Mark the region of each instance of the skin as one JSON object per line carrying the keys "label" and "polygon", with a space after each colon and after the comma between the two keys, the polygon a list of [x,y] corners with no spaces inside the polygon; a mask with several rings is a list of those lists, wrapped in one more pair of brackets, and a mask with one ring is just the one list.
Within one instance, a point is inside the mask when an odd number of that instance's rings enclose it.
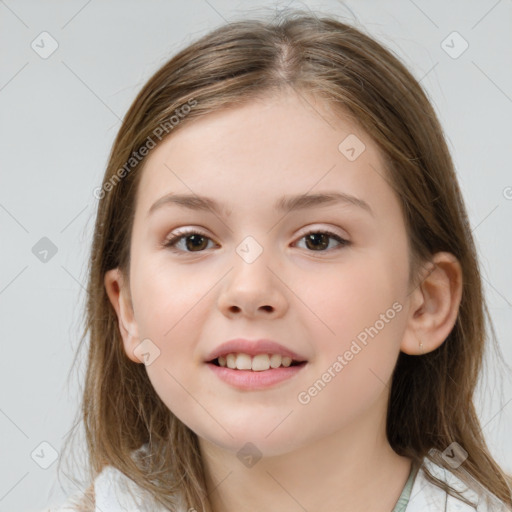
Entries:
{"label": "skin", "polygon": [[[214,511],[302,510],[391,512],[409,475],[412,461],[393,452],[385,436],[386,416],[392,373],[400,351],[414,355],[429,352],[443,343],[455,323],[461,295],[461,266],[449,252],[435,254],[432,267],[424,266],[421,284],[415,288],[409,283],[408,241],[399,202],[387,179],[381,154],[373,141],[348,118],[334,118],[320,101],[289,92],[234,108],[215,112],[180,128],[148,155],[139,187],[132,236],[129,282],[116,268],[105,275],[105,287],[117,313],[126,354],[134,363],[143,364],[133,351],[147,337],[161,353],[146,369],[155,390],[172,412],[198,435]],[[241,391],[218,379],[204,362],[207,354],[222,342],[235,337],[270,338],[301,354],[309,362],[296,376],[267,390]],[[366,327],[371,327],[396,301],[403,307],[308,404],[299,403],[297,394],[311,387]],[[356,206],[338,203],[283,214],[273,210],[273,203],[284,194],[312,194],[327,191],[347,192],[369,203],[374,215]],[[170,192],[202,195],[216,199],[223,207],[221,215],[169,205],[147,212],[156,201]],[[198,253],[185,238],[178,245],[179,255],[161,244],[179,228],[197,228],[208,237]],[[303,238],[309,228],[332,230],[351,245],[340,247],[336,240],[328,237],[329,248],[317,249]],[[355,134],[367,147],[355,161],[349,161],[337,148],[348,134]],[[246,263],[235,250],[249,234],[264,250],[254,262]],[[263,457],[250,468],[241,463],[236,452],[249,441]]]}

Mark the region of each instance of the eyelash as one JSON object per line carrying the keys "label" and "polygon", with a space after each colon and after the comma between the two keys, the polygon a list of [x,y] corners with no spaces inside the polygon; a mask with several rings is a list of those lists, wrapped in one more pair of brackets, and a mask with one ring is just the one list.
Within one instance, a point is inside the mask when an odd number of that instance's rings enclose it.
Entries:
{"label": "eyelash", "polygon": [[[191,235],[199,235],[210,240],[212,239],[200,231],[194,230],[190,230],[185,230],[177,233],[164,241],[162,245],[167,248],[176,253],[187,253],[192,254],[196,252],[200,253],[206,250],[198,251],[182,251],[175,248],[175,246],[181,239]],[[318,233],[327,235],[331,238],[334,238],[339,244],[336,248],[332,249],[318,250],[320,251],[309,250],[307,251],[313,253],[317,252],[321,253],[343,248],[352,244],[349,241],[342,238],[335,233],[329,230],[312,229],[301,236],[299,240],[301,240],[311,234],[318,234]]]}

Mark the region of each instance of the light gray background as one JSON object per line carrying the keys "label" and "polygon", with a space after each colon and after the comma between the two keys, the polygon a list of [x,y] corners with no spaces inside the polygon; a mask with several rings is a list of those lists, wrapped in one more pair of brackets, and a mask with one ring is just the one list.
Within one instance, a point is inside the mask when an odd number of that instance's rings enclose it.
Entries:
{"label": "light gray background", "polygon": [[[30,457],[34,450],[48,458],[52,452],[42,442],[48,443],[59,453],[77,408],[81,373],[66,381],[80,333],[86,268],[96,204],[92,191],[100,184],[110,148],[123,116],[144,82],[171,56],[194,39],[226,21],[263,13],[262,7],[272,8],[276,2],[211,0],[171,1],[44,1],[0,0],[0,115],[1,166],[0,215],[2,242],[0,269],[1,359],[2,393],[0,403],[0,511],[37,510],[51,502],[59,503],[76,488],[63,476],[61,488],[56,476],[56,461],[45,471]],[[512,197],[511,152],[512,128],[512,0],[452,1],[399,0],[383,2],[367,1],[282,3],[345,16],[399,54],[429,93],[446,131],[467,205],[482,264],[485,289],[501,348],[508,364],[512,364],[512,274],[510,270]],[[505,469],[512,472],[512,387],[509,378],[500,392],[496,360],[489,359],[477,406],[491,451]],[[31,250],[42,237],[48,237],[59,251],[44,264]],[[45,60],[31,48],[32,41],[40,47],[43,30],[58,42],[58,49]],[[442,48],[443,41],[456,30],[470,46],[456,59],[464,41],[450,38],[452,57]]]}

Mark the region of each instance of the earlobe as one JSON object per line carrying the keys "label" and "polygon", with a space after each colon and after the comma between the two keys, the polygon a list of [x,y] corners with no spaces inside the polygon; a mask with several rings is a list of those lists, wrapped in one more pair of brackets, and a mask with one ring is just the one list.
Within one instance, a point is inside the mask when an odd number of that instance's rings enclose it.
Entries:
{"label": "earlobe", "polygon": [[420,283],[411,293],[408,322],[401,344],[401,351],[410,355],[421,355],[435,350],[446,340],[453,328],[457,319],[462,293],[462,270],[459,262],[453,254],[446,252],[440,252],[435,254],[431,261],[431,265]]}
{"label": "earlobe", "polygon": [[104,282],[105,288],[110,301],[116,312],[120,332],[125,352],[130,359],[137,363],[141,363],[140,359],[135,356],[134,351],[137,346],[140,342],[138,332],[138,328],[135,319],[129,291],[124,279],[122,272],[117,268],[105,272]]}

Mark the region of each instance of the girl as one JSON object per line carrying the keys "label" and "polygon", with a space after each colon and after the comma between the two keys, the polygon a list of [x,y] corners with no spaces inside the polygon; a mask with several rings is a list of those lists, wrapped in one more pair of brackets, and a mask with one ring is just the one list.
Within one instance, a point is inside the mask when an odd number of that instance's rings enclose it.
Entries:
{"label": "girl", "polygon": [[484,352],[486,309],[475,248],[462,197],[439,121],[419,84],[390,52],[361,32],[330,17],[290,10],[274,21],[242,21],[222,26],[178,53],[149,80],[131,106],[116,139],[101,189],[94,191],[99,201],[90,267],[86,333],[90,341],[82,411],[90,462],[90,486],[60,510],[287,511],[398,512],[512,510],[511,478],[498,466],[487,448],[472,400]]}

